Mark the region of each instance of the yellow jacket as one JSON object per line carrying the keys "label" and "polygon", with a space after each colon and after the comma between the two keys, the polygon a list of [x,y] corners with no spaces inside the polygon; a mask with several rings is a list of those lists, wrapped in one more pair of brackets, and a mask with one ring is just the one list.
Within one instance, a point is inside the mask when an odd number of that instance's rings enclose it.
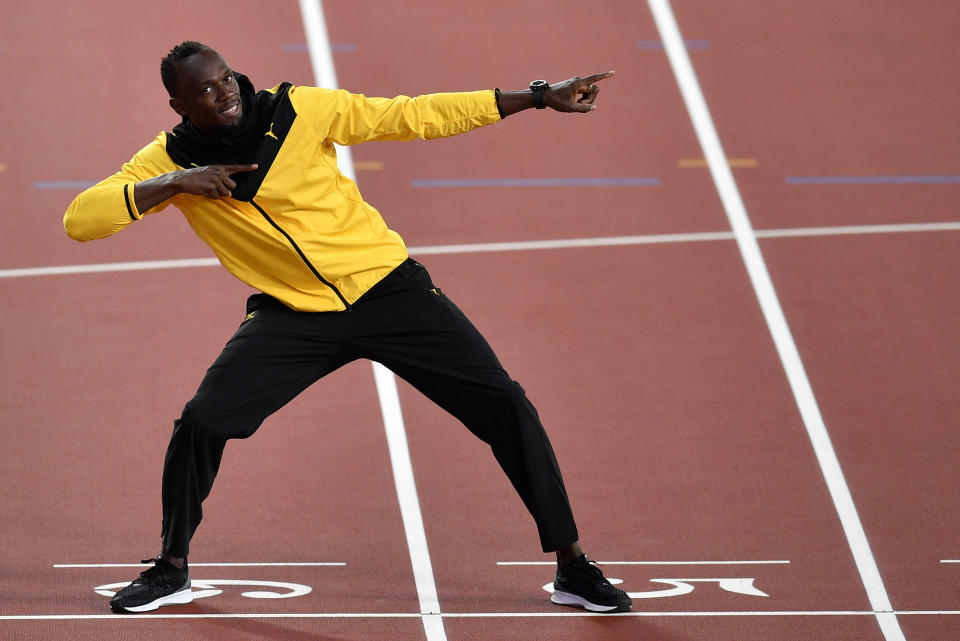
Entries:
{"label": "yellow jacket", "polygon": [[378,211],[363,200],[354,182],[339,172],[333,143],[346,145],[375,140],[431,139],[462,133],[501,120],[493,91],[431,94],[417,97],[371,98],[341,90],[281,85],[268,91],[275,94],[286,92],[288,117],[271,123],[256,158],[261,174],[248,200],[180,194],[145,212],[138,211],[134,201],[135,183],[183,168],[171,156],[173,134],[163,132],[122,167],[120,171],[76,196],[63,218],[68,236],[83,241],[106,237],[171,204],[180,209],[197,235],[210,246],[222,265],[243,282],[278,299],[293,309],[304,311],[339,311],[347,308],[408,256],[402,238],[387,227]]}

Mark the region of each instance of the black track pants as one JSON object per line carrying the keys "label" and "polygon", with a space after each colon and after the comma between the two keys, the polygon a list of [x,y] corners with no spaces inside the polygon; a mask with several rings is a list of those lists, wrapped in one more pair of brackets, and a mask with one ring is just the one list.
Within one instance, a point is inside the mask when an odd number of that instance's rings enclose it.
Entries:
{"label": "black track pants", "polygon": [[162,483],[164,547],[173,556],[187,556],[191,539],[202,518],[202,504],[212,487],[227,439],[251,437],[264,420],[320,378],[358,357],[380,362],[465,424],[476,436],[486,442],[536,522],[544,552],[555,550],[579,539],[556,458],[536,412],[520,385],[509,377],[482,336],[456,306],[432,284],[428,273],[419,263],[408,259],[367,293],[347,312],[310,313],[294,311],[267,295],[255,294],[248,301],[248,316],[206,374],[195,396],[187,403],[175,426],[166,455]]}

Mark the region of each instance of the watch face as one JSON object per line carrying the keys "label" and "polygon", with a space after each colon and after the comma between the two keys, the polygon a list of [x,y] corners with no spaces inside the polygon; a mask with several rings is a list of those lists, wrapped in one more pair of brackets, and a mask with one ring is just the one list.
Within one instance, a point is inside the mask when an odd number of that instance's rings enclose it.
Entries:
{"label": "watch face", "polygon": [[545,98],[545,94],[550,85],[544,80],[535,80],[530,85],[530,89],[532,93],[535,109],[546,109]]}

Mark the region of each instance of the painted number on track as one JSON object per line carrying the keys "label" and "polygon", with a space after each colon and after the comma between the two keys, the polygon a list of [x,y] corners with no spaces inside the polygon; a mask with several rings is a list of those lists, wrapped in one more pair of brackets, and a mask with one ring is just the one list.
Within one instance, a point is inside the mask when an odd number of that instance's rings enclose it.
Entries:
{"label": "painted number on track", "polygon": [[[663,589],[637,592],[627,592],[632,599],[645,599],[673,597],[688,594],[694,591],[696,583],[717,583],[720,589],[730,592],[749,596],[768,597],[769,595],[753,586],[754,578],[693,578],[671,579],[650,579],[651,583],[665,584],[672,587]],[[553,593],[553,583],[548,583],[542,587],[547,592]],[[609,578],[610,583],[615,585],[624,582],[620,579]]]}
{"label": "painted number on track", "polygon": [[[309,594],[312,590],[310,586],[294,583],[270,581],[219,579],[206,580],[191,580],[191,586],[194,599],[217,596],[224,591],[215,586],[248,586],[262,588],[259,590],[242,592],[241,596],[249,598],[264,599],[279,599],[299,597]],[[123,582],[103,585],[94,588],[95,592],[104,596],[111,597],[120,589],[127,586],[130,582]]]}

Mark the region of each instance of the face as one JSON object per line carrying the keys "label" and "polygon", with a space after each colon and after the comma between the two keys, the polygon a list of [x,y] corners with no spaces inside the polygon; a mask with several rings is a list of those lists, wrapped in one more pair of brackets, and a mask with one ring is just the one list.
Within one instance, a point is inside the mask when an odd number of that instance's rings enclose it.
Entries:
{"label": "face", "polygon": [[236,126],[241,122],[243,109],[239,88],[235,75],[220,56],[212,51],[202,51],[178,63],[177,69],[175,97],[170,99],[170,105],[179,115],[187,117],[197,129],[206,132],[216,132]]}

